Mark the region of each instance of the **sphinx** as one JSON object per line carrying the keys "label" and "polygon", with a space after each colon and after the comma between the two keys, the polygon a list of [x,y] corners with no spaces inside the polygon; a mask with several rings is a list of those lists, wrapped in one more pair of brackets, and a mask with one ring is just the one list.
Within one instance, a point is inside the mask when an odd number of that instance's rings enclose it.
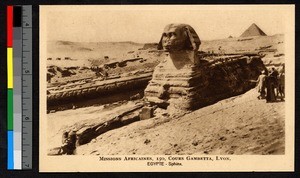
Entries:
{"label": "sphinx", "polygon": [[147,86],[144,92],[146,100],[151,104],[168,110],[171,115],[175,115],[179,113],[185,113],[214,103],[220,100],[241,94],[249,90],[256,85],[250,81],[256,80],[262,70],[266,69],[259,55],[253,54],[232,54],[228,55],[224,54],[211,56],[207,58],[198,51],[201,44],[201,41],[195,30],[190,25],[184,24],[168,24],[164,29],[158,45],[158,50],[163,50],[165,57],[155,68],[152,77]]}

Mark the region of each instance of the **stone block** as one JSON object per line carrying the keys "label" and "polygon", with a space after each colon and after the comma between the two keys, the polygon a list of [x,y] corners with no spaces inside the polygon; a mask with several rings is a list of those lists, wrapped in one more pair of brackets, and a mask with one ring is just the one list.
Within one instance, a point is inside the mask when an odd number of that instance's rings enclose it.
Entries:
{"label": "stone block", "polygon": [[140,120],[144,120],[149,119],[153,117],[153,107],[144,107],[141,109],[140,116]]}

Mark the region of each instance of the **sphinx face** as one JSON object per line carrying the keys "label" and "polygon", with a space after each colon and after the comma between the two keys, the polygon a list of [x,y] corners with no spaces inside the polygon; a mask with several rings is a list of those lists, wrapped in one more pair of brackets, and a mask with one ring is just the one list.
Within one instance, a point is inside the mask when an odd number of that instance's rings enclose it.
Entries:
{"label": "sphinx face", "polygon": [[169,25],[167,26],[166,26],[162,35],[162,46],[165,51],[177,51],[184,50],[186,47],[187,40],[188,38],[187,34],[184,29],[183,26]]}

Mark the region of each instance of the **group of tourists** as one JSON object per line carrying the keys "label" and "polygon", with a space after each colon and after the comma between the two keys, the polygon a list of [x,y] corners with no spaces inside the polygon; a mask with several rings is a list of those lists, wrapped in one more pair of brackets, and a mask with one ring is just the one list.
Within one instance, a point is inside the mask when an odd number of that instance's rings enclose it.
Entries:
{"label": "group of tourists", "polygon": [[284,100],[285,94],[284,89],[285,91],[285,78],[284,67],[280,72],[280,73],[273,67],[270,71],[264,70],[262,71],[260,76],[258,77],[257,84],[259,95],[257,98],[260,99],[266,99],[266,102],[276,102],[278,98],[279,99],[282,101]]}

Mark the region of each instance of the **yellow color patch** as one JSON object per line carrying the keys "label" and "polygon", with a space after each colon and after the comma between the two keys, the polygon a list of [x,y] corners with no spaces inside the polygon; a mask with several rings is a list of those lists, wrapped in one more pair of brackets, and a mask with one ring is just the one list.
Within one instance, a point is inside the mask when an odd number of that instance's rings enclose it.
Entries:
{"label": "yellow color patch", "polygon": [[13,87],[13,49],[11,48],[7,48],[7,87],[12,89]]}

